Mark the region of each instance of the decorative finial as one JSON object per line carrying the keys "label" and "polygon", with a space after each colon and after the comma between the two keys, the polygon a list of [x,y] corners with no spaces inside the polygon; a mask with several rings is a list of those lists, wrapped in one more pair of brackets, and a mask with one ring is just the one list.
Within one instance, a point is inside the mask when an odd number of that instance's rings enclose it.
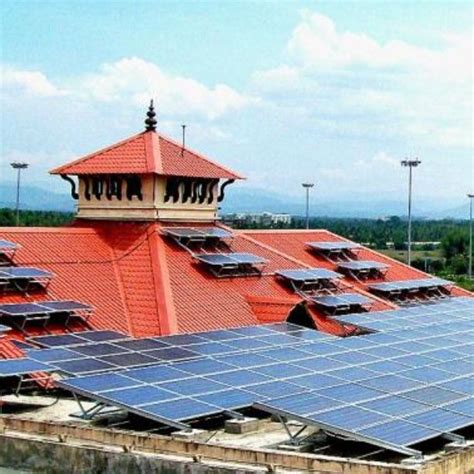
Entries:
{"label": "decorative finial", "polygon": [[145,129],[147,131],[156,131],[157,120],[155,119],[156,115],[156,113],[154,109],[154,103],[152,98],[147,113],[147,117],[144,122],[146,126]]}

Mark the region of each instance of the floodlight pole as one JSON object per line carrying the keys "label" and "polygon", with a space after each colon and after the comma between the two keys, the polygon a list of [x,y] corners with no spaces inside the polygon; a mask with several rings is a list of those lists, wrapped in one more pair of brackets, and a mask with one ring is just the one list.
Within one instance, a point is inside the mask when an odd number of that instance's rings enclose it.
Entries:
{"label": "floodlight pole", "polygon": [[17,170],[17,175],[16,198],[16,225],[18,228],[19,224],[19,215],[20,195],[21,170],[28,168],[29,164],[24,162],[12,162],[10,164],[12,168]]}
{"label": "floodlight pole", "polygon": [[408,241],[407,264],[411,267],[411,258],[412,236],[412,215],[411,217],[412,209],[412,172],[413,168],[418,166],[422,162],[417,158],[413,160],[406,159],[401,161],[401,166],[410,168],[409,169],[408,206]]}
{"label": "floodlight pole", "polygon": [[314,187],[314,183],[302,183],[303,188],[305,188],[306,192],[306,229],[309,229],[309,195],[310,189]]}
{"label": "floodlight pole", "polygon": [[472,276],[473,256],[473,205],[474,193],[469,193],[467,195],[470,201],[470,208],[469,241],[469,263],[468,276],[470,280],[472,280]]}

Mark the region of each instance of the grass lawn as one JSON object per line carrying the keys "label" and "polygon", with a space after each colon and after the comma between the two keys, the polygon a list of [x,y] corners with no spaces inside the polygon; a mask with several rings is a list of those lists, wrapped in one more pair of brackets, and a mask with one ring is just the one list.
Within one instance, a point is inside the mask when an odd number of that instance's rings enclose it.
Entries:
{"label": "grass lawn", "polygon": [[[412,261],[419,259],[423,260],[426,258],[433,260],[441,260],[442,258],[441,250],[437,249],[438,250],[412,250]],[[377,250],[377,251],[404,263],[407,261],[407,251],[405,250],[385,249]]]}
{"label": "grass lawn", "polygon": [[[450,275],[443,273],[438,275],[438,276],[455,282],[458,286],[470,291],[474,292],[474,280],[469,280],[466,276],[454,275]],[[420,260],[429,259],[432,261],[444,259],[439,249],[431,251],[417,250],[412,251],[412,260]],[[406,263],[407,259],[407,251],[391,249],[381,249],[377,251],[399,261]]]}

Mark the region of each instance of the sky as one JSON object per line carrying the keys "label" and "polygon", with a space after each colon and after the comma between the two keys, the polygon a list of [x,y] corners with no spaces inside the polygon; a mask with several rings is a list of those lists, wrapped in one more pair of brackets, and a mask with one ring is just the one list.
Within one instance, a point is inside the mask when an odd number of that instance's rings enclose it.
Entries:
{"label": "sky", "polygon": [[180,140],[181,124],[187,124],[187,145],[247,176],[244,186],[294,196],[301,194],[301,181],[316,182],[315,194],[327,200],[405,199],[408,172],[399,165],[402,158],[419,157],[423,163],[415,171],[415,198],[438,203],[440,209],[464,203],[466,193],[474,189],[473,138],[473,7],[471,2],[441,1],[229,1],[97,1],[35,1],[1,1],[1,117],[0,186],[15,179],[9,163],[17,159],[31,163],[24,175],[24,182],[58,192],[68,188],[56,177],[49,177],[46,170],[142,131],[149,98],[155,98],[160,131]]}

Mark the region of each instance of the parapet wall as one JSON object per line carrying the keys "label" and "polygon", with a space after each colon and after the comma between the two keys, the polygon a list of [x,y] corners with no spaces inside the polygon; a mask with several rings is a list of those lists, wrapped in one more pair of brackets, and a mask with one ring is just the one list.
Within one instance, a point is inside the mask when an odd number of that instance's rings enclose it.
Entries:
{"label": "parapet wall", "polygon": [[[412,466],[364,461],[303,453],[290,453],[268,449],[251,449],[244,447],[233,447],[180,439],[168,436],[136,433],[130,431],[39,421],[0,416],[0,465],[21,469],[32,469],[39,460],[50,464],[42,468],[48,472],[91,472],[91,462],[95,472],[189,472],[199,474],[205,472],[247,472],[270,471],[274,469],[285,469],[298,472],[315,472],[331,474],[445,474],[466,474],[474,469],[474,447],[461,449],[424,464]],[[65,463],[69,463],[71,470],[67,469]]]}

